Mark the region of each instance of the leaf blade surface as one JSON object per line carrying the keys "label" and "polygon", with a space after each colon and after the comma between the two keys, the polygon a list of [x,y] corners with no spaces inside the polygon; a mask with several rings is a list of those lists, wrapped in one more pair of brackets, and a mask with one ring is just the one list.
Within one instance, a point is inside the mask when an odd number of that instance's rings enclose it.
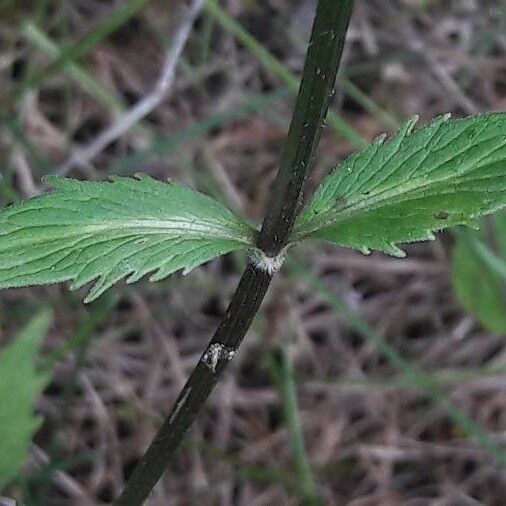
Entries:
{"label": "leaf blade surface", "polygon": [[483,226],[478,234],[467,231],[460,231],[456,236],[456,241],[452,253],[452,277],[453,285],[457,298],[463,307],[486,329],[495,333],[506,334],[506,314],[504,310],[506,302],[506,215],[503,211],[488,220],[483,220]]}
{"label": "leaf blade surface", "polygon": [[71,281],[74,289],[96,280],[85,301],[93,300],[120,279],[128,276],[127,282],[132,282],[151,272],[153,280],[159,280],[180,269],[185,272],[215,257],[232,251],[251,248],[254,229],[213,199],[180,184],[161,182],[140,174],[137,179],[121,177],[111,178],[111,182],[93,182],[51,177],[47,179],[55,190],[0,211],[0,288],[14,287]]}
{"label": "leaf blade surface", "polygon": [[0,352],[0,408],[0,492],[16,475],[19,468],[25,459],[32,436],[40,424],[41,419],[33,414],[33,403],[47,382],[47,375],[36,371],[35,364],[39,346],[48,328],[50,321],[50,312],[44,311],[34,317],[13,341]]}
{"label": "leaf blade surface", "polygon": [[405,256],[396,244],[432,239],[435,231],[459,224],[472,225],[476,217],[493,212],[506,204],[506,113],[491,113],[459,120],[450,120],[448,115],[438,118],[428,125],[413,132],[417,118],[410,119],[388,143],[381,136],[368,147],[345,160],[340,167],[325,178],[311,201],[298,218],[294,233],[294,240],[313,238],[326,240],[367,253],[374,249],[398,256]]}

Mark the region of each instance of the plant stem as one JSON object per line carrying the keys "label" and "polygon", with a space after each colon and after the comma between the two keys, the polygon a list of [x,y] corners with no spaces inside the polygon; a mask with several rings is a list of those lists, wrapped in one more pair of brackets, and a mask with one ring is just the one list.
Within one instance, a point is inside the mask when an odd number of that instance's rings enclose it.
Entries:
{"label": "plant stem", "polygon": [[352,2],[347,0],[339,2],[325,1],[319,2],[304,66],[300,88],[290,127],[285,144],[278,174],[273,187],[258,242],[258,246],[270,256],[276,256],[287,243],[297,213],[300,209],[303,182],[314,159],[314,151],[318,142],[322,124],[326,116],[333,93],[334,84],[344,45],[344,39],[351,14]]}
{"label": "plant stem", "polygon": [[[352,10],[353,0],[319,0],[300,87],[278,174],[268,206],[266,216],[256,244],[270,257],[277,256],[286,245],[300,204],[303,184],[308,170],[312,163],[322,124],[327,112],[337,71],[340,61],[346,32]],[[250,263],[244,272],[224,318],[176,401],[170,413],[131,476],[123,492],[115,502],[116,506],[137,506],[142,504],[161,476],[169,460],[217,382],[219,377],[234,355],[250,326],[260,306],[270,283],[273,273]]]}

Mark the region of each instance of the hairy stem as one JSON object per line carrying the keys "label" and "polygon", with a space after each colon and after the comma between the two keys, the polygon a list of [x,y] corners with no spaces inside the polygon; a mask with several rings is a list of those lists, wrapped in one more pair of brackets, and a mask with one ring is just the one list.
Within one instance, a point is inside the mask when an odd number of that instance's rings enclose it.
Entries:
{"label": "hairy stem", "polygon": [[[257,243],[267,257],[277,257],[287,244],[296,215],[300,207],[303,183],[312,163],[322,124],[328,110],[337,71],[340,62],[346,32],[352,10],[353,0],[319,0],[300,87],[290,127],[285,144],[279,171],[268,205],[265,218]],[[273,270],[265,267],[271,264],[267,261],[251,263],[244,272],[224,318],[176,401],[170,413],[131,476],[123,492],[114,504],[118,506],[136,506],[142,504],[161,476],[169,460],[217,382],[219,377],[233,357],[250,326],[261,304],[272,278]],[[208,0],[209,5],[215,4],[215,0]]]}

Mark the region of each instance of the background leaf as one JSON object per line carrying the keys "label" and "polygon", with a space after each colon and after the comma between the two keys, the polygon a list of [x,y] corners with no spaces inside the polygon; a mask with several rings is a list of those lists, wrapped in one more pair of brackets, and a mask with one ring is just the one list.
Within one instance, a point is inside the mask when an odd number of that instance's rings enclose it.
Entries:
{"label": "background leaf", "polygon": [[50,314],[47,310],[36,315],[20,334],[4,349],[0,353],[0,491],[15,477],[19,468],[25,460],[29,444],[41,421],[33,412],[34,401],[46,384],[47,376],[36,371],[35,364],[39,346],[48,328],[50,321]]}
{"label": "background leaf", "polygon": [[[506,334],[506,243],[506,215],[502,213],[494,218],[479,236],[468,233],[462,233],[458,234],[456,245],[453,251],[452,268],[453,283],[456,295],[461,303],[481,324],[484,328],[499,334]],[[488,242],[485,237],[489,236]],[[493,249],[498,250],[496,254]]]}
{"label": "background leaf", "polygon": [[506,204],[506,113],[494,113],[451,121],[447,115],[412,133],[417,117],[408,121],[390,141],[384,143],[384,137],[378,138],[366,149],[350,157],[324,180],[310,203],[297,220],[294,236],[295,240],[309,237],[323,239],[367,253],[374,249],[398,256],[404,256],[404,252],[397,247],[396,243],[433,239],[432,231],[458,224],[472,224],[474,217],[495,211]]}
{"label": "background leaf", "polygon": [[109,182],[86,182],[52,177],[47,179],[57,190],[0,211],[0,288],[53,283],[70,280],[74,289],[98,278],[85,301],[92,301],[118,280],[128,275],[128,282],[138,281],[145,274],[155,271],[149,279],[160,280],[182,268],[186,274],[193,268],[219,255],[251,246],[254,229],[213,199],[179,184],[161,182],[139,174],[138,179],[115,177]]}

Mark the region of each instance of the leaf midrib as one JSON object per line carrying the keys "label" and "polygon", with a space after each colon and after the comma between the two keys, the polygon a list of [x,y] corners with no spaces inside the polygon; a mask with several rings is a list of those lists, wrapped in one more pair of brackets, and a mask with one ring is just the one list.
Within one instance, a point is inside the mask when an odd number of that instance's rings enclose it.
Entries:
{"label": "leaf midrib", "polygon": [[[59,235],[56,239],[69,238],[94,233],[112,232],[126,230],[141,234],[158,234],[162,233],[173,236],[189,236],[208,239],[229,239],[252,246],[253,228],[249,234],[239,227],[235,227],[232,234],[230,227],[219,225],[214,222],[204,222],[200,219],[193,221],[189,219],[158,219],[146,218],[139,220],[108,220],[104,222],[89,222],[85,224],[70,223],[60,224],[46,224],[26,226],[16,225],[14,229],[0,235],[0,239],[5,239],[12,233],[21,230],[54,227],[70,228],[75,227],[76,230],[64,235]],[[39,243],[56,238],[49,236],[45,238],[41,238]]]}

